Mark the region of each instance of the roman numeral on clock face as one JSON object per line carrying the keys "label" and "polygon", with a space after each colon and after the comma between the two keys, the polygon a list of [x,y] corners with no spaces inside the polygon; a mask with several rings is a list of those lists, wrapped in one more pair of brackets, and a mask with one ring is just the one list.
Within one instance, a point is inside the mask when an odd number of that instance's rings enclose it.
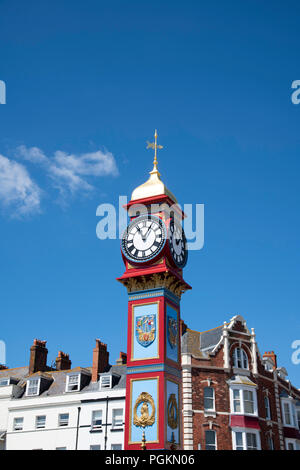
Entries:
{"label": "roman numeral on clock face", "polygon": [[130,261],[145,262],[154,258],[161,252],[166,242],[166,230],[164,222],[158,216],[139,216],[131,221],[122,238],[121,247],[124,254]]}

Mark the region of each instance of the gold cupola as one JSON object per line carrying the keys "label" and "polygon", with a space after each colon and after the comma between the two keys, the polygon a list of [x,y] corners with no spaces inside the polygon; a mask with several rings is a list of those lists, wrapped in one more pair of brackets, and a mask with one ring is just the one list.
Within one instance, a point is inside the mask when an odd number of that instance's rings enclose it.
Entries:
{"label": "gold cupola", "polygon": [[167,188],[160,178],[160,174],[157,168],[158,163],[157,158],[157,149],[162,149],[163,147],[157,144],[157,132],[156,129],[154,134],[155,140],[153,143],[147,142],[147,149],[150,148],[154,149],[154,163],[153,169],[150,173],[150,177],[146,182],[139,186],[132,192],[131,201],[135,201],[155,196],[165,195],[169,197],[174,203],[178,203],[176,199],[172,192]]}

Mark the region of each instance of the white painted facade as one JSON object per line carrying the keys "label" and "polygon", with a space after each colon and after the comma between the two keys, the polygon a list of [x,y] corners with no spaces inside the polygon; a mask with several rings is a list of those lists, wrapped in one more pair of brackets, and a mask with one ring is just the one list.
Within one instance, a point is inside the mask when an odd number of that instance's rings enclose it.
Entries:
{"label": "white painted facade", "polygon": [[[66,393],[62,395],[52,396],[29,397],[21,399],[10,399],[0,400],[0,430],[6,429],[6,450],[29,450],[34,449],[53,450],[57,449],[62,450],[90,450],[92,446],[101,446],[94,449],[110,450],[120,446],[123,450],[124,444],[125,394],[125,389],[110,390]],[[92,423],[93,411],[102,411],[102,425],[93,428]],[[46,416],[45,428],[37,428],[36,421],[36,416]],[[59,414],[69,414],[68,425],[59,426]],[[15,418],[23,418],[23,425],[21,430],[14,430]],[[114,426],[114,410],[122,410],[122,415],[120,420],[121,411],[118,412],[118,423]]]}

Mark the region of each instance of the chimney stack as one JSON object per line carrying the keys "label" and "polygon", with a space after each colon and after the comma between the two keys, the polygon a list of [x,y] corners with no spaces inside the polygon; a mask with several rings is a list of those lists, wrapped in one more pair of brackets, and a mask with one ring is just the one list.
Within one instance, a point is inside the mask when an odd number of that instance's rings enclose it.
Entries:
{"label": "chimney stack", "polygon": [[127,364],[127,354],[123,352],[120,352],[120,355],[116,362],[117,365],[123,365]]}
{"label": "chimney stack", "polygon": [[278,368],[277,367],[277,357],[275,353],[273,352],[275,351],[268,351],[264,353],[263,358],[263,359],[267,359],[267,358],[271,360],[272,361],[274,365],[274,369]]}
{"label": "chimney stack", "polygon": [[98,380],[99,373],[104,372],[107,367],[109,364],[109,353],[107,350],[107,345],[103,343],[98,339],[96,339],[96,346],[93,350],[93,355],[92,376],[92,382],[97,382]]}
{"label": "chimney stack", "polygon": [[56,360],[56,370],[66,370],[71,369],[71,360],[69,359],[69,355],[64,353],[61,351],[59,351]]}
{"label": "chimney stack", "polygon": [[46,347],[46,341],[42,341],[37,339],[35,339],[33,344],[30,349],[30,355],[29,374],[32,374],[38,371],[44,372],[47,368],[47,355],[48,351]]}

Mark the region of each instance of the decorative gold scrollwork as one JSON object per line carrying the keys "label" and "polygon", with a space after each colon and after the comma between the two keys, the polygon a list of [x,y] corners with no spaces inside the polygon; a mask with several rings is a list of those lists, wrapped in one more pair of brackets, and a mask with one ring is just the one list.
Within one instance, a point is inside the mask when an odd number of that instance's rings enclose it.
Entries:
{"label": "decorative gold scrollwork", "polygon": [[[145,428],[145,427],[154,425],[155,420],[155,404],[153,399],[151,395],[146,392],[142,392],[137,399],[135,403],[134,410],[134,414],[133,412],[134,417],[133,424],[136,426]],[[138,406],[142,403],[140,411],[140,416],[138,416],[137,411]],[[149,407],[149,403],[151,407],[151,416],[149,412]]]}
{"label": "decorative gold scrollwork", "polygon": [[167,409],[168,426],[172,429],[176,429],[178,426],[178,407],[175,394],[170,394],[168,402]]}

